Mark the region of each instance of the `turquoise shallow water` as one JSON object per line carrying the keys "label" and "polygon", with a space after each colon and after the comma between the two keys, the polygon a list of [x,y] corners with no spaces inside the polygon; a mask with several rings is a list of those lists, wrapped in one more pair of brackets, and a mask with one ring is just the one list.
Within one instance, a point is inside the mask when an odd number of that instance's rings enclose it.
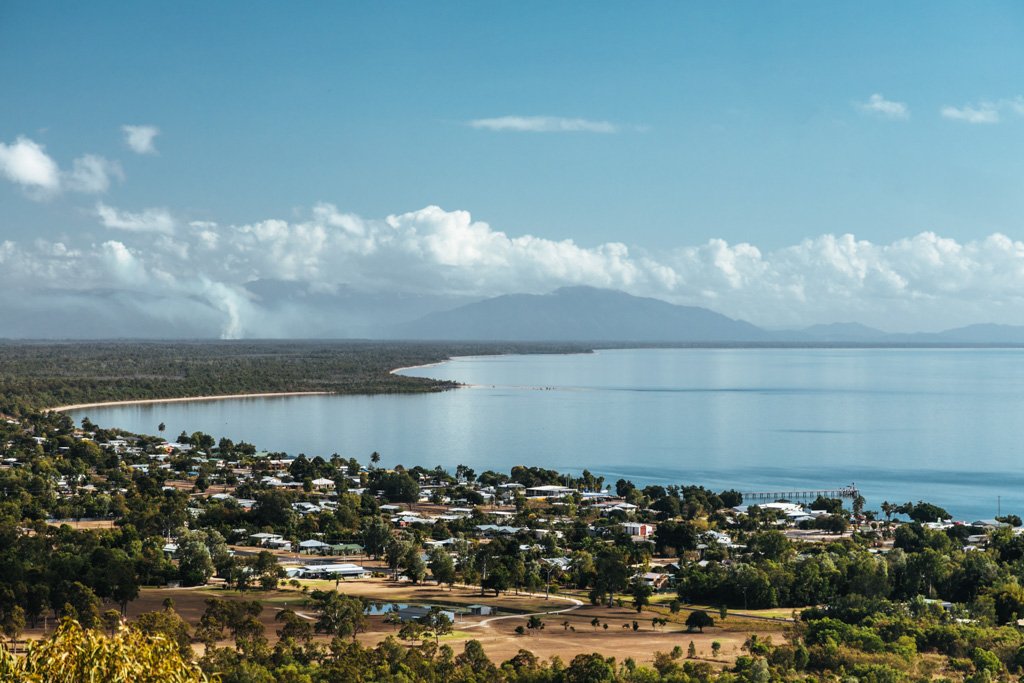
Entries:
{"label": "turquoise shallow water", "polygon": [[162,420],[169,435],[198,430],[292,453],[353,456],[365,460],[374,449],[382,454],[384,464],[458,465],[505,471],[518,463],[576,472],[585,467],[611,481],[623,476],[639,483],[697,482],[716,489],[773,490],[792,488],[832,488],[855,482],[875,508],[883,501],[930,500],[967,519],[994,517],[1000,498],[1002,511],[1024,514],[1024,349],[644,349],[585,354],[459,358],[445,364],[402,371],[406,374],[457,380],[473,387],[434,395],[356,397],[314,396],[97,408],[74,412],[76,421],[87,415],[98,424],[153,434]]}

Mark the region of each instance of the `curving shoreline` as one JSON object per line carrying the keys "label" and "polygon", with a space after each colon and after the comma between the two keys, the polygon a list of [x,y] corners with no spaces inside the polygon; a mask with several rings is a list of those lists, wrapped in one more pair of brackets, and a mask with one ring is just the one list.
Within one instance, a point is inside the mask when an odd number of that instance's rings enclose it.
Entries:
{"label": "curving shoreline", "polygon": [[268,392],[241,394],[214,395],[152,399],[143,399],[95,402],[60,406],[46,409],[46,412],[65,412],[76,410],[99,407],[109,407],[166,403],[193,402],[200,402],[250,398],[262,398],[317,395],[330,395],[334,392],[324,391],[294,391],[292,392]]}
{"label": "curving shoreline", "polygon": [[[149,399],[138,399],[92,402],[59,406],[45,409],[46,412],[66,412],[91,408],[158,404],[165,403],[200,402],[252,398],[265,398],[299,396],[332,395],[336,392],[324,391],[292,391],[288,392],[266,392],[239,394],[215,395],[208,395],[192,397],[180,397]],[[399,375],[402,371],[440,365],[449,361],[453,358],[420,365],[407,366],[391,369],[388,374],[393,375]]]}
{"label": "curving shoreline", "polygon": [[[151,399],[138,399],[90,402],[86,403],[66,405],[43,409],[46,412],[66,412],[91,408],[188,402],[200,402],[252,398],[265,398],[298,396],[335,395],[336,392],[326,391],[292,391],[290,392],[263,392],[255,393],[163,398]],[[400,374],[404,371],[439,366],[461,358],[472,358],[476,356],[453,356],[441,360],[423,364],[398,367],[388,371],[389,375],[406,376]],[[459,383],[459,388],[479,388],[484,385]],[[558,355],[575,355],[571,353]],[[494,354],[498,355],[511,355],[509,354]],[[585,353],[595,353],[590,351]]]}
{"label": "curving shoreline", "polygon": [[389,371],[389,375],[399,375],[403,371],[433,367],[441,365],[455,359],[455,357],[444,360],[419,365],[405,366],[393,369]]}

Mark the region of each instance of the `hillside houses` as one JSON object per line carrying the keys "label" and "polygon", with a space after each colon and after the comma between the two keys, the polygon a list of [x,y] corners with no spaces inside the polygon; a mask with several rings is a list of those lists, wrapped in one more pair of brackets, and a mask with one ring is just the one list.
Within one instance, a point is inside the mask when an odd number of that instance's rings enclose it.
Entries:
{"label": "hillside houses", "polygon": [[[122,498],[146,490],[157,513],[149,517],[135,506],[131,523],[149,524],[158,541],[151,551],[176,563],[181,530],[217,530],[237,554],[237,562],[279,563],[291,578],[359,578],[375,571],[417,582],[431,579],[429,564],[447,555],[458,572],[483,582],[483,568],[514,558],[487,590],[503,590],[505,580],[523,589],[563,585],[595,574],[597,557],[610,554],[629,560],[629,577],[662,591],[688,572],[728,573],[772,552],[768,542],[784,534],[809,558],[808,545],[859,533],[858,541],[881,557],[893,547],[893,528],[898,526],[785,501],[748,505],[697,487],[638,487],[621,480],[612,487],[587,490],[580,478],[522,467],[510,474],[498,473],[455,477],[440,469],[365,466],[339,457],[294,457],[229,447],[201,447],[182,441],[106,433],[96,428],[73,438],[45,433],[6,437],[1,468],[22,469],[39,449],[60,466],[47,470],[42,500],[56,519],[126,515]],[[1007,533],[1004,521],[980,520],[963,525],[944,519],[919,525],[923,530],[953,537],[964,552],[990,552],[993,534]],[[846,535],[818,526],[819,521],[838,518]],[[92,467],[67,467],[61,460],[82,457]]]}

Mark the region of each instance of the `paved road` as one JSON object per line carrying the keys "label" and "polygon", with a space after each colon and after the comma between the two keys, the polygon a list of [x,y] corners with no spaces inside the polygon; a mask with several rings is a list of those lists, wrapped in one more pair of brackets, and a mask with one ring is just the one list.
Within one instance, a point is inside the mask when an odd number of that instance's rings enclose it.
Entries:
{"label": "paved road", "polygon": [[[551,596],[552,599],[563,600],[571,603],[571,606],[561,609],[518,614],[505,615],[492,617],[476,622],[469,624],[465,624],[459,621],[459,629],[465,629],[474,628],[487,625],[495,621],[511,619],[528,618],[535,615],[544,615],[564,613],[575,610],[584,605],[584,603],[578,599],[561,596]],[[297,617],[310,621],[316,621],[316,617],[300,611],[294,611]],[[279,612],[289,608],[276,607],[272,607]]]}
{"label": "paved road", "polygon": [[567,601],[573,604],[569,607],[562,609],[534,612],[523,614],[516,614],[491,617],[475,623],[459,626],[462,630],[488,625],[494,621],[511,619],[528,618],[531,616],[540,615],[558,614],[573,611],[584,605],[584,603],[578,599],[561,596],[550,596],[554,599]]}

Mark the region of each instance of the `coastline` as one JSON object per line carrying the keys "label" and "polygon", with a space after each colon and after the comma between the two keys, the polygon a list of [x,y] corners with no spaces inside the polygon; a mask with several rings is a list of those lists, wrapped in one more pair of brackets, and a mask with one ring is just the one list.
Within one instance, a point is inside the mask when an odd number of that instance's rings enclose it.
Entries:
{"label": "coastline", "polygon": [[[748,489],[760,489],[816,488],[820,486],[821,473],[816,467],[813,472],[797,471],[787,468],[788,472],[783,472],[779,469],[763,468],[761,472],[753,475],[740,473],[739,469],[733,468],[707,470],[703,469],[698,473],[694,472],[688,475],[682,474],[670,463],[664,467],[651,467],[645,466],[637,468],[625,467],[619,459],[615,459],[614,464],[586,462],[588,468],[596,475],[608,477],[612,481],[619,478],[630,480],[639,485],[655,484],[659,485],[676,484],[691,477],[703,485],[725,489],[741,487],[736,480],[743,479],[742,487]],[[935,478],[931,480],[935,490],[949,490],[953,493],[943,494],[943,500],[959,500],[955,505],[947,503],[945,507],[959,517],[975,519],[988,519],[994,514],[984,502],[988,499],[995,499],[997,494],[1003,493],[1002,503],[1005,510],[1007,505],[1013,506],[1019,504],[1007,495],[1007,491],[998,489],[1009,484],[999,482],[992,484],[979,479],[970,485],[970,493],[961,501],[951,482],[961,479],[966,479],[965,473],[960,473],[944,480],[938,473],[944,470],[935,470]],[[906,498],[905,486],[918,487],[919,483],[907,484],[908,479],[902,471],[887,473],[886,477],[879,478],[877,468],[870,471],[858,469],[843,475],[843,481],[854,479],[859,482],[869,500],[876,502],[884,498],[890,500]],[[84,417],[87,413],[95,422],[97,417],[88,412],[88,407],[117,406],[151,403],[181,403],[187,401],[269,397],[280,396],[293,396],[300,397],[304,394],[322,394],[331,392],[264,392],[253,394],[239,394],[187,397],[168,399],[146,399],[85,403],[67,405],[55,410],[79,410],[79,417]],[[181,412],[183,406],[176,406],[167,405],[163,411],[122,411],[122,420],[147,423],[133,427],[129,424],[118,427],[140,433],[146,433],[149,420],[145,415],[158,415],[164,411]],[[388,453],[416,453],[412,457],[415,463],[428,462],[433,460],[437,463],[443,463],[445,458],[423,453],[426,449],[414,440],[403,439],[401,444],[388,449]],[[485,390],[498,389],[501,395],[509,391],[524,392],[548,391],[553,388],[535,384],[520,386],[472,384],[459,384],[456,388]],[[313,452],[329,452],[336,449],[336,444],[332,441],[322,446],[312,446],[303,448],[294,444],[295,435],[291,435],[288,442],[276,445],[273,450],[292,452],[303,450],[308,453]],[[241,411],[243,414],[261,410],[274,411],[276,405],[290,410],[292,406],[300,413],[304,411],[301,402],[271,402],[262,407],[253,400]],[[532,455],[525,455],[525,451],[521,451],[500,462],[503,467],[508,462],[542,466],[546,463]],[[818,436],[819,432],[809,429],[778,430],[799,435],[790,438],[810,441],[819,439],[847,437]],[[505,354],[455,356],[451,359],[405,367],[423,367],[429,369],[455,359],[477,358],[498,359]],[[577,474],[583,465],[575,462],[558,463],[557,469]],[[409,415],[419,412],[411,398],[413,396],[429,397],[429,392],[425,395],[414,391],[402,398],[409,398]],[[185,407],[185,411],[190,417],[208,412],[207,408],[197,405]],[[452,461],[464,462],[475,466],[477,454],[468,452]],[[929,490],[921,493],[921,498],[928,500],[939,497],[939,493],[933,493]],[[560,387],[561,391],[574,392],[588,391],[583,387]],[[602,349],[588,352],[599,357],[603,354],[611,355],[613,350]],[[376,406],[371,406],[358,414],[374,416]],[[895,486],[885,479],[890,473],[901,484]],[[578,355],[584,359],[588,354],[543,354],[557,357]],[[398,367],[385,371],[392,375],[403,373],[403,368]],[[373,438],[374,443],[366,448],[378,448],[377,437]],[[512,356],[527,357],[535,354],[507,354]],[[426,376],[448,373],[417,373]],[[820,434],[833,433],[827,430],[821,430]],[[981,477],[983,473],[973,472],[974,475]],[[212,429],[227,429],[218,425]],[[540,435],[535,435],[530,441],[536,440]],[[263,440],[252,439],[262,445]],[[409,447],[406,441],[414,445]],[[986,494],[987,490],[995,493]],[[433,442],[440,441],[434,437]],[[211,430],[210,433],[220,433]],[[382,399],[381,404],[387,403]],[[577,402],[570,399],[570,403]]]}
{"label": "coastline", "polygon": [[[445,360],[429,363],[419,365],[399,367],[389,371],[389,374],[393,375],[406,376],[399,374],[403,371],[439,366],[460,358],[470,358],[473,356],[454,356]],[[466,388],[480,388],[482,385],[469,384],[460,382],[455,389]]]}
{"label": "coastline", "polygon": [[[291,392],[265,392],[241,394],[212,395],[150,399],[139,399],[91,402],[87,403],[65,405],[44,409],[45,412],[66,412],[91,408],[190,402],[202,402],[250,398],[265,398],[299,396],[330,395],[335,393],[328,391],[293,391]],[[470,358],[474,356],[453,356],[442,360],[424,364],[394,368],[387,373],[391,375],[400,375],[402,371],[438,366],[462,358]],[[486,385],[477,385],[460,383],[458,388],[479,388]],[[581,353],[595,353],[591,351]]]}
{"label": "coastline", "polygon": [[389,371],[389,375],[397,375],[404,371],[438,366],[456,359],[457,357],[453,357],[443,360],[419,365],[405,366],[393,369]]}
{"label": "coastline", "polygon": [[[266,392],[239,394],[209,395],[190,397],[178,397],[151,399],[139,399],[92,402],[59,406],[45,409],[45,412],[66,412],[91,408],[189,402],[204,402],[251,398],[264,398],[327,395],[334,395],[329,391],[291,391],[289,392]],[[459,357],[453,357],[440,361],[418,365],[395,368],[389,371],[389,375],[397,375],[402,371],[441,365]]]}
{"label": "coastline", "polygon": [[323,391],[294,391],[292,392],[266,392],[245,394],[211,395],[191,397],[181,397],[154,399],[143,399],[96,402],[60,406],[45,409],[45,412],[65,412],[90,408],[167,403],[192,402],[202,402],[249,398],[262,398],[317,395],[329,395],[333,392]]}

